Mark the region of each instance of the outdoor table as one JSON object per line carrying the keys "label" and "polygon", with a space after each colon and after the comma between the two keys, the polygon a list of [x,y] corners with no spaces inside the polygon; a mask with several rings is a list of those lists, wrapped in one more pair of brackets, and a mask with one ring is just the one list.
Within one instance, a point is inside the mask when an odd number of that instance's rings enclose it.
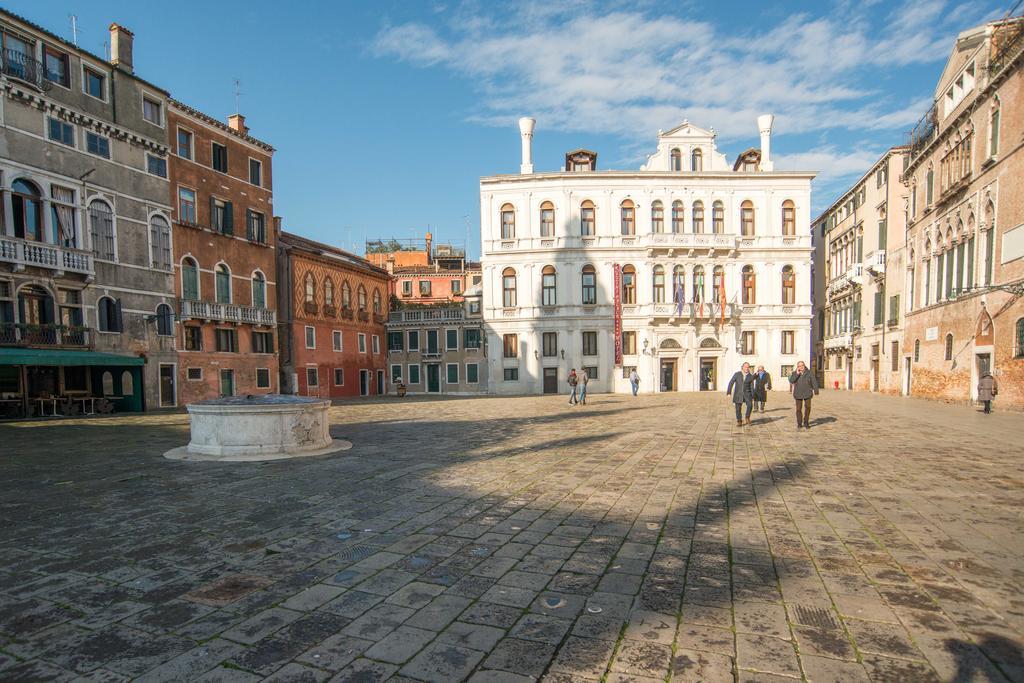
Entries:
{"label": "outdoor table", "polygon": [[45,406],[47,402],[51,403],[52,408],[50,416],[57,416],[57,404],[58,398],[54,397],[49,398],[41,398],[33,399],[39,404],[40,410],[39,416],[47,416],[45,412]]}

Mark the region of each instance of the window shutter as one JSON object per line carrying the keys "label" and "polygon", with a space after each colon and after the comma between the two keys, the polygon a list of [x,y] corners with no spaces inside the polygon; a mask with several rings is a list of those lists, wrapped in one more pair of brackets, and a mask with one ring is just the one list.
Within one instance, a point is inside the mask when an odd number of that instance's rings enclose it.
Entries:
{"label": "window shutter", "polygon": [[114,306],[115,314],[115,318],[110,331],[123,332],[122,317],[122,307],[121,300],[117,299]]}
{"label": "window shutter", "polygon": [[251,240],[255,239],[254,229],[253,222],[253,212],[247,208],[246,211],[246,217],[247,239]]}
{"label": "window shutter", "polygon": [[209,225],[211,229],[215,230],[219,230],[220,226],[216,225],[216,200],[212,195],[210,198],[210,212]]}
{"label": "window shutter", "polygon": [[223,231],[225,235],[233,235],[233,204],[230,202],[226,202],[225,206],[224,229]]}

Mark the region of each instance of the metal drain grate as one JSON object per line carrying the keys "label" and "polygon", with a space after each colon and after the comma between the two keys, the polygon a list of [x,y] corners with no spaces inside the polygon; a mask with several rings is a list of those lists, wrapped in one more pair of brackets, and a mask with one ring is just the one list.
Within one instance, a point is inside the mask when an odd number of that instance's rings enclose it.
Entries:
{"label": "metal drain grate", "polygon": [[336,555],[338,559],[349,561],[358,561],[366,558],[378,552],[378,548],[362,545],[356,545],[344,549]]}
{"label": "metal drain grate", "polygon": [[811,607],[800,605],[795,606],[795,613],[800,624],[826,629],[834,629],[838,627],[836,620],[832,617],[831,612],[827,609],[819,607]]}

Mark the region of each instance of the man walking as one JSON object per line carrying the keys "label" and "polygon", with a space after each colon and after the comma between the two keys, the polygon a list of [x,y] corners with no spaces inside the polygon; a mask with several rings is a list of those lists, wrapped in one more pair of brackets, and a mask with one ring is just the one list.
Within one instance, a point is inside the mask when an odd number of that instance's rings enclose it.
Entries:
{"label": "man walking", "polygon": [[763,365],[759,365],[755,374],[754,394],[753,394],[755,409],[761,413],[765,413],[765,405],[767,398],[767,391],[772,389],[771,376],[766,371]]}
{"label": "man walking", "polygon": [[[741,370],[734,373],[727,387],[727,395],[731,394],[735,409],[737,426],[749,425],[753,402],[754,376],[750,371],[750,364],[745,362],[741,365]],[[747,406],[745,412],[745,423],[741,411],[743,405]]]}
{"label": "man walking", "polygon": [[629,380],[631,385],[632,391],[633,396],[636,397],[638,392],[639,382],[640,384],[640,378],[635,368],[633,368],[629,376]]}
{"label": "man walking", "polygon": [[991,404],[998,392],[998,385],[995,379],[991,374],[986,372],[979,380],[978,389],[978,400],[984,404],[984,412],[987,414],[991,413]]}
{"label": "man walking", "polygon": [[574,406],[578,402],[577,395],[577,390],[578,380],[575,368],[572,368],[568,376],[567,380],[571,390],[571,393],[569,401],[569,406]]}
{"label": "man walking", "polygon": [[819,395],[819,386],[813,373],[809,372],[803,361],[799,361],[794,372],[789,376],[789,381],[792,386],[792,393],[795,400],[796,410],[797,428],[803,427],[809,429],[809,419],[811,408],[811,400],[813,395]]}
{"label": "man walking", "polygon": [[586,404],[587,387],[589,380],[589,376],[585,368],[582,368],[578,381],[579,389],[579,402],[584,405]]}

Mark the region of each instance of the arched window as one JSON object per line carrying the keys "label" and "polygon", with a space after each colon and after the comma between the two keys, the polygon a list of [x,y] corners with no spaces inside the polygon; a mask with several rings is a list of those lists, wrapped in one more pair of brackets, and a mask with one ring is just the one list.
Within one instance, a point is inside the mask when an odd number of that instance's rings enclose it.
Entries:
{"label": "arched window", "polygon": [[920,341],[918,338],[914,343],[913,359],[915,363],[919,362],[920,354]]}
{"label": "arched window", "polygon": [[754,305],[756,302],[756,278],[752,265],[747,265],[742,268],[742,303],[745,305]]}
{"label": "arched window", "polygon": [[381,294],[379,289],[375,288],[373,294],[373,307],[374,313],[380,315],[382,312],[382,301]]}
{"label": "arched window", "polygon": [[334,285],[331,278],[327,277],[324,281],[324,306],[334,306]]}
{"label": "arched window", "polygon": [[105,332],[123,332],[122,324],[121,307],[120,302],[110,297],[104,296],[99,299],[97,303],[98,317],[98,326],[100,331]]}
{"label": "arched window", "polygon": [[1014,358],[1024,358],[1024,318],[1016,320],[1015,329],[1015,343]]}
{"label": "arched window", "polygon": [[23,179],[16,179],[12,185],[12,211],[14,227],[14,236],[23,239],[37,241],[45,241],[43,231],[43,220],[41,194],[37,187],[32,183]]}
{"label": "arched window", "polygon": [[304,298],[306,303],[313,303],[315,300],[315,281],[313,275],[310,273],[306,273],[304,280]]}
{"label": "arched window", "polygon": [[724,298],[724,268],[721,266],[715,266],[713,270],[713,285],[712,300],[716,303],[722,303]]}
{"label": "arched window", "polygon": [[105,371],[102,376],[101,380],[103,396],[111,396],[114,394],[113,385],[113,377],[111,371]]}
{"label": "arched window", "polygon": [[677,200],[672,203],[672,234],[679,234],[684,232],[684,206],[682,202]]}
{"label": "arched window", "polygon": [[720,201],[714,201],[712,209],[712,218],[713,222],[712,227],[713,234],[724,234],[724,204]]}
{"label": "arched window", "polygon": [[953,358],[953,337],[952,333],[948,333],[945,338],[944,360],[951,361]]}
{"label": "arched window", "polygon": [[156,316],[157,334],[163,336],[171,336],[174,334],[173,329],[173,313],[171,307],[165,303],[160,303],[156,309]]}
{"label": "arched window", "polygon": [[594,266],[587,265],[582,268],[581,274],[582,296],[582,305],[596,305],[596,272]]}
{"label": "arched window", "polygon": [[787,265],[782,268],[782,304],[795,304],[795,273],[792,266]]}
{"label": "arched window", "polygon": [[653,301],[656,303],[663,303],[665,300],[665,272],[664,267],[660,265],[656,265],[653,269]]}
{"label": "arched window", "polygon": [[502,273],[502,299],[503,307],[508,308],[516,307],[517,303],[517,294],[516,273],[513,268],[505,268]]}
{"label": "arched window", "polygon": [[691,170],[695,172],[699,172],[703,170],[702,165],[702,151],[698,148],[694,148],[691,153]]}
{"label": "arched window", "polygon": [[512,204],[504,204],[501,208],[500,212],[501,228],[501,239],[511,239],[515,238],[515,211]]}
{"label": "arched window", "polygon": [[542,273],[542,305],[548,307],[556,305],[556,270],[553,266],[549,265],[543,268]]}
{"label": "arched window", "polygon": [[664,211],[662,201],[655,200],[652,204],[651,213],[652,233],[664,233]]}
{"label": "arched window", "polygon": [[216,297],[217,303],[231,303],[231,272],[226,264],[220,263],[215,270]]}
{"label": "arched window", "polygon": [[744,200],[741,205],[741,234],[744,236],[753,236],[755,233],[755,215],[753,203],[749,200]]}
{"label": "arched window", "polygon": [[89,205],[88,212],[91,248],[96,258],[107,260],[115,260],[116,256],[113,218],[113,214],[108,204],[99,200],[92,200]]}
{"label": "arched window", "polygon": [[925,190],[926,196],[926,207],[932,206],[933,200],[934,176],[933,167],[929,166],[926,173],[926,186]]}
{"label": "arched window", "polygon": [[621,235],[635,235],[635,210],[633,201],[627,199],[622,202],[620,209]]}
{"label": "arched window", "polygon": [[134,381],[132,373],[128,370],[122,371],[121,382],[121,393],[125,396],[129,396],[134,394]]}
{"label": "arched window", "polygon": [[704,232],[704,209],[702,201],[697,200],[692,204],[692,214],[693,232],[696,234],[700,234]]}
{"label": "arched window", "polygon": [[631,265],[624,265],[621,272],[622,278],[622,304],[636,304],[636,273],[635,268]]}
{"label": "arched window", "polygon": [[257,271],[253,273],[251,280],[252,296],[252,304],[254,308],[266,308],[266,280],[264,276],[261,272]]}
{"label": "arched window", "polygon": [[672,171],[681,171],[681,161],[682,157],[681,152],[678,148],[673,148],[670,153],[670,167]]}
{"label": "arched window", "polygon": [[790,200],[785,200],[782,205],[782,234],[785,236],[795,236],[795,204]]}
{"label": "arched window", "polygon": [[[26,285],[18,291],[18,306],[23,324],[36,325],[52,325],[55,321],[54,301],[49,291],[41,286],[33,285]],[[57,339],[53,339],[50,343],[54,343]]]}
{"label": "arched window", "polygon": [[367,293],[365,288],[363,285],[359,285],[357,289],[357,302],[359,311],[367,311]]}
{"label": "arched window", "polygon": [[673,270],[673,303],[685,302],[685,270],[683,266],[677,265]]}
{"label": "arched window", "polygon": [[550,237],[554,236],[555,222],[554,214],[555,214],[553,202],[545,201],[540,205],[540,224],[542,237]]}
{"label": "arched window", "polygon": [[991,284],[993,276],[995,243],[994,239],[996,228],[996,216],[993,203],[989,201],[986,207],[986,215],[988,219],[988,225],[985,234],[985,253],[982,277],[983,284],[987,286]]}
{"label": "arched window", "polygon": [[705,282],[705,272],[703,266],[698,265],[694,268],[692,277],[693,285],[693,292],[692,296],[694,302],[705,302],[705,296],[704,286]]}
{"label": "arched window", "polygon": [[197,262],[192,257],[186,257],[182,262],[182,290],[183,298],[187,300],[195,301],[199,300],[200,295],[199,284],[199,270]]}
{"label": "arched window", "polygon": [[351,289],[349,284],[346,279],[342,284],[341,295],[342,293],[342,307],[346,309],[351,309]]}
{"label": "arched window", "polygon": [[999,148],[1000,118],[1000,101],[998,97],[995,97],[990,111],[989,120],[989,145],[988,157],[994,157],[998,154]]}
{"label": "arched window", "polygon": [[586,200],[581,203],[580,210],[580,234],[583,236],[591,236],[596,234],[596,212],[594,203],[590,200]]}
{"label": "arched window", "polygon": [[160,215],[153,215],[150,220],[151,252],[151,262],[154,268],[170,270],[172,262],[171,249],[171,233],[168,221]]}

